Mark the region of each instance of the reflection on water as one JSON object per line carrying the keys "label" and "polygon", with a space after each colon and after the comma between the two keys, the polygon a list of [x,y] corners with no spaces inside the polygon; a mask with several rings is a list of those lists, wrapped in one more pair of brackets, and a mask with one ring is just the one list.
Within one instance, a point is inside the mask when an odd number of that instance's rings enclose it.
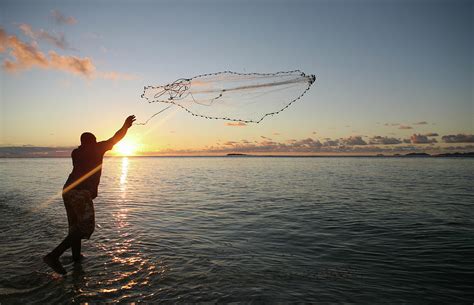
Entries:
{"label": "reflection on water", "polygon": [[67,277],[56,276],[41,261],[41,257],[59,243],[67,232],[67,221],[61,198],[37,211],[33,209],[59,191],[71,168],[70,159],[48,159],[0,160],[0,303],[93,303],[108,302],[255,303],[372,303],[376,300],[392,303],[469,303],[474,298],[469,280],[474,269],[474,231],[474,218],[472,182],[474,178],[474,160],[354,158],[106,158],[98,197],[94,199],[97,228],[90,240],[82,244],[85,258],[81,264],[74,264],[69,251],[60,259],[69,273]]}
{"label": "reflection on water", "polygon": [[123,157],[122,159],[121,168],[120,184],[121,196],[123,200],[126,196],[126,186],[129,163],[129,159],[127,157]]}

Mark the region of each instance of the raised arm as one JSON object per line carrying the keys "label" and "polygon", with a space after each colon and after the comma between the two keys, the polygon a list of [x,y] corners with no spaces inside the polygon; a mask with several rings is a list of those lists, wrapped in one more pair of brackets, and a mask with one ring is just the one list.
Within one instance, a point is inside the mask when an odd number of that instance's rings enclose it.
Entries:
{"label": "raised arm", "polygon": [[123,139],[123,138],[126,134],[128,130],[136,119],[134,115],[132,115],[127,117],[122,127],[115,133],[113,137],[106,141],[107,142],[112,146],[119,142],[119,141]]}

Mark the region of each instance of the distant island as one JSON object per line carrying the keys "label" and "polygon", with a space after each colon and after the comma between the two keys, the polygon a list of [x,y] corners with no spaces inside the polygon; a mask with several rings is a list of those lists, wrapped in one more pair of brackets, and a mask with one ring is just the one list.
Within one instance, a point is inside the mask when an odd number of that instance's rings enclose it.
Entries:
{"label": "distant island", "polygon": [[445,153],[441,154],[433,155],[433,157],[467,157],[474,157],[474,152],[470,152],[462,153],[457,152],[455,153]]}
{"label": "distant island", "polygon": [[470,157],[474,157],[474,152],[470,152],[462,153],[456,152],[454,153],[447,153],[437,154],[431,155],[427,153],[410,153],[403,155],[397,155],[400,157],[446,157],[464,157],[462,158]]}
{"label": "distant island", "polygon": [[431,158],[436,157],[449,158],[474,158],[474,152],[468,152],[464,153],[456,152],[454,153],[430,154],[422,152],[412,152],[414,153],[400,154],[386,155],[382,154],[372,155],[254,155],[242,153],[229,153],[225,156],[232,157],[361,157],[394,158]]}
{"label": "distant island", "polygon": [[[421,152],[412,152],[404,154],[399,153],[391,154],[385,154],[381,153],[377,154],[353,155],[349,154],[323,154],[323,152],[313,152],[313,154],[308,153],[303,155],[291,154],[290,151],[287,155],[283,153],[275,154],[243,153],[237,152],[217,155],[217,154],[208,155],[204,154],[194,155],[156,155],[150,154],[130,156],[128,157],[216,157],[243,158],[260,158],[264,157],[283,158],[325,158],[329,157],[336,158],[361,158],[359,157],[366,158],[474,158],[474,151],[469,152],[459,152],[432,154]],[[0,159],[5,158],[69,158],[74,147],[46,147],[24,146],[0,147]],[[110,155],[109,157],[114,158],[123,156],[118,156]]]}

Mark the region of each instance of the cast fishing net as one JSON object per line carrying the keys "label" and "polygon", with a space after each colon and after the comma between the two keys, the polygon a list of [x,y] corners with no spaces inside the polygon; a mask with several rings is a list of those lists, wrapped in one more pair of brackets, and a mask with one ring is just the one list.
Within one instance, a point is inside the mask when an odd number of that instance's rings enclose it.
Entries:
{"label": "cast fishing net", "polygon": [[310,88],[315,80],[315,75],[307,75],[299,70],[270,73],[239,73],[228,71],[200,75],[190,78],[179,79],[166,85],[146,86],[141,97],[150,103],[161,103],[167,107],[157,112],[145,122],[140,124],[144,125],[155,116],[173,106],[179,107],[190,114],[199,118],[222,120],[247,123],[259,123],[267,117],[280,113],[302,97]]}

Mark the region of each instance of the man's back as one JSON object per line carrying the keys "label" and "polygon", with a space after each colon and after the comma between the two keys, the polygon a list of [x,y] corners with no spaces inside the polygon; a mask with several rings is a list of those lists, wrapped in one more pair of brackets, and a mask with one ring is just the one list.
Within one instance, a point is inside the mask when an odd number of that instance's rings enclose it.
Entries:
{"label": "man's back", "polygon": [[113,147],[113,143],[110,140],[87,145],[82,145],[75,149],[73,151],[71,155],[73,162],[73,169],[64,186],[64,189],[68,191],[72,189],[87,190],[91,193],[91,197],[93,198],[97,197],[98,187],[100,180],[102,163],[104,154]]}

